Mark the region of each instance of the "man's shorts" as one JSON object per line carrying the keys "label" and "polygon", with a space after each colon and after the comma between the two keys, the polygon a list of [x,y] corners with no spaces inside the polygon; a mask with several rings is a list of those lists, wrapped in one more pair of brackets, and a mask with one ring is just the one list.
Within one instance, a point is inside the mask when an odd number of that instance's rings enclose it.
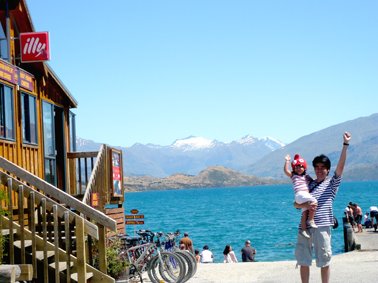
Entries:
{"label": "man's shorts", "polygon": [[[295,253],[297,264],[301,266],[311,266],[312,262],[312,251],[314,250],[316,262],[316,267],[325,267],[329,265],[331,260],[332,253],[331,244],[331,228],[327,226],[328,227],[319,227],[315,229],[313,228],[309,229],[311,237],[309,240],[300,234],[298,236]],[[311,248],[313,244],[313,249]]]}
{"label": "man's shorts", "polygon": [[361,224],[362,216],[363,215],[357,215],[355,219],[355,221],[357,224]]}

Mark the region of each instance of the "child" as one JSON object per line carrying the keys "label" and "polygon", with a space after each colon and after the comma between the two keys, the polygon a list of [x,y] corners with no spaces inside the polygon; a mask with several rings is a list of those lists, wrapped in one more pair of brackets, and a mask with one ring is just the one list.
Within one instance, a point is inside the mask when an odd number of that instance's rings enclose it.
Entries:
{"label": "child", "polygon": [[[307,165],[306,161],[297,154],[296,154],[292,163],[291,162],[292,171],[289,170],[290,157],[288,154],[285,158],[284,173],[289,177],[290,177],[293,183],[293,189],[295,193],[295,201],[299,204],[308,202],[312,204],[317,204],[316,200],[309,192],[308,184],[312,181],[312,178],[306,174]],[[314,217],[315,211],[308,210],[306,209],[302,209],[301,223],[301,227],[300,234],[305,237],[310,239],[310,237],[306,230],[306,222],[307,216],[309,219],[308,223],[311,228],[318,228],[314,221]]]}

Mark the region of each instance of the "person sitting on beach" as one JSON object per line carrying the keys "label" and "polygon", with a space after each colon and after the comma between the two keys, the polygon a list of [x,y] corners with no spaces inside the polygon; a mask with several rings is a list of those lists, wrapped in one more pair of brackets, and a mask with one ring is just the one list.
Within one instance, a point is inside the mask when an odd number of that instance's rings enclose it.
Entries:
{"label": "person sitting on beach", "polygon": [[186,250],[186,246],[184,244],[180,244],[179,247],[180,250]]}
{"label": "person sitting on beach", "polygon": [[226,245],[224,251],[223,250],[224,258],[224,263],[237,263],[238,261],[235,254],[230,245]]}
{"label": "person sitting on beach", "polygon": [[180,238],[179,244],[181,245],[181,244],[185,245],[185,250],[187,250],[193,253],[194,254],[193,242],[192,241],[189,237],[188,233],[186,232],[185,231],[184,236],[181,240]]}
{"label": "person sitting on beach", "polygon": [[[378,224],[378,207],[376,206],[371,206],[370,209],[371,224],[374,229],[377,230]],[[376,223],[374,225],[374,218]]]}
{"label": "person sitting on beach", "polygon": [[[285,160],[284,171],[287,176],[292,180],[293,185],[293,189],[295,193],[295,202],[299,204],[308,203],[314,205],[318,204],[316,200],[309,192],[308,184],[313,180],[310,176],[306,174],[307,164],[305,160],[301,158],[299,154],[296,154],[293,161],[291,163],[292,171],[289,171],[290,155],[286,155]],[[310,238],[310,235],[306,231],[308,223],[311,228],[318,228],[314,221],[315,211],[304,208],[302,209],[301,224],[301,228],[299,232],[301,235],[307,238]],[[309,220],[307,221],[307,217]]]}
{"label": "person sitting on beach", "polygon": [[205,245],[203,248],[203,249],[200,254],[201,262],[202,263],[212,263],[213,261],[213,254],[209,249],[208,245]]}
{"label": "person sitting on beach", "polygon": [[195,252],[195,258],[197,263],[200,263],[200,259],[201,259],[200,255],[199,250],[196,249]]}
{"label": "person sitting on beach", "polygon": [[251,244],[250,240],[246,240],[245,245],[242,249],[241,251],[242,255],[242,261],[245,262],[254,262],[255,260],[256,251],[252,246],[251,248]]}
{"label": "person sitting on beach", "polygon": [[364,224],[365,228],[372,228],[372,224],[371,220],[369,216],[369,212],[365,212],[367,213],[364,215]]}

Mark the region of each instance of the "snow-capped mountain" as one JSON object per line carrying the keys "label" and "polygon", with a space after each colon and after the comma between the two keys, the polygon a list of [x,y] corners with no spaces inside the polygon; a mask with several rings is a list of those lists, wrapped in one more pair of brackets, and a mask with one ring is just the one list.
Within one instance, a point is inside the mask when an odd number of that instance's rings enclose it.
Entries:
{"label": "snow-capped mountain", "polygon": [[[123,152],[124,167],[125,175],[132,176],[138,176],[145,175],[157,177],[165,177],[177,173],[182,173],[192,175],[196,175],[202,170],[210,166],[221,166],[240,171],[244,171],[249,166],[259,159],[284,145],[283,143],[271,138],[256,138],[250,135],[248,135],[238,140],[227,143],[202,137],[190,136],[186,138],[174,141],[171,145],[165,146],[150,144],[143,144],[137,143],[130,147],[120,147]],[[89,145],[91,150],[94,150],[92,141],[84,142],[83,139],[78,139],[77,146],[79,151],[85,151]],[[97,144],[98,149],[101,144]]]}
{"label": "snow-capped mountain", "polygon": [[216,141],[201,137],[190,136],[190,137],[183,139],[176,140],[171,146],[174,148],[185,151],[190,151],[202,149],[207,149],[212,148],[216,145]]}

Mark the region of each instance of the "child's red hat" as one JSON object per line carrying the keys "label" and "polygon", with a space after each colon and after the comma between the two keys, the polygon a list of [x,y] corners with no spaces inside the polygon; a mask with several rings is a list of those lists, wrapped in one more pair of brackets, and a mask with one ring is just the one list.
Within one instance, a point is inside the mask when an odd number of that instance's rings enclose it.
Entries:
{"label": "child's red hat", "polygon": [[295,167],[296,166],[301,165],[306,171],[307,167],[307,164],[305,160],[301,157],[299,156],[301,155],[297,154],[294,157],[294,159],[291,164],[292,166],[293,171]]}

